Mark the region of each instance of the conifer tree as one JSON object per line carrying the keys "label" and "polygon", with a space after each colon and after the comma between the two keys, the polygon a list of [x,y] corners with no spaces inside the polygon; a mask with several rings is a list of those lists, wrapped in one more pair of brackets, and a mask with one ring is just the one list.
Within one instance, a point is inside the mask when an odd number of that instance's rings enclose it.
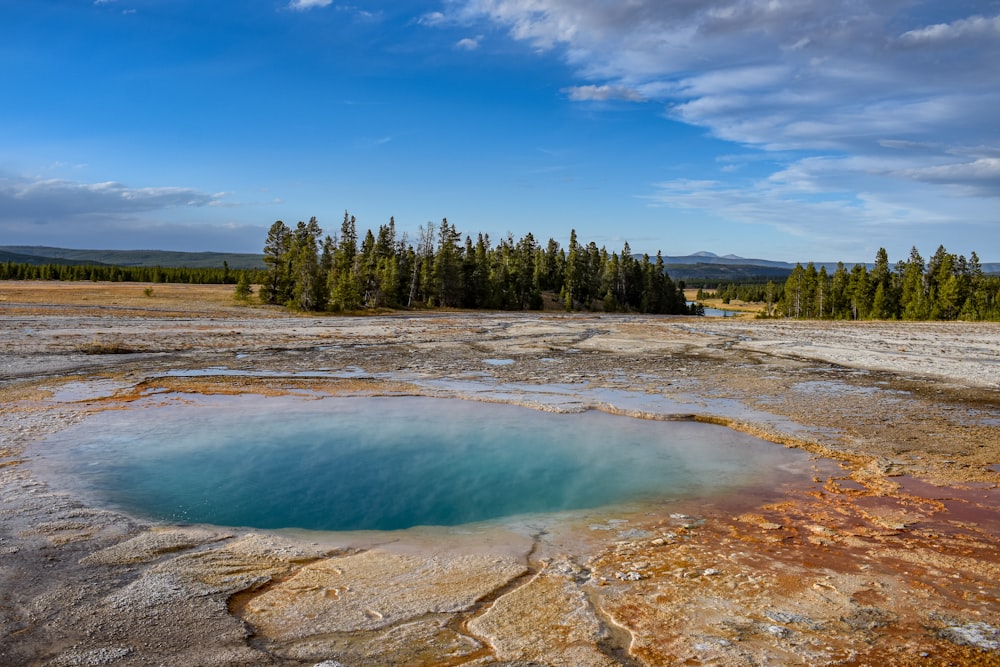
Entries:
{"label": "conifer tree", "polygon": [[462,254],[461,237],[454,226],[448,223],[447,219],[443,219],[438,231],[438,246],[433,262],[433,274],[434,290],[436,294],[436,303],[444,307],[456,307],[461,305],[462,295]]}
{"label": "conifer tree", "polygon": [[263,260],[267,268],[267,273],[260,291],[260,298],[264,303],[273,304],[285,303],[290,296],[291,280],[289,254],[291,243],[291,236],[290,229],[279,219],[270,228],[265,243]]}
{"label": "conifer tree", "polygon": [[290,288],[290,303],[300,310],[309,311],[320,310],[325,304],[325,276],[321,276],[318,248],[322,231],[316,218],[312,217],[308,223],[299,222],[292,236],[289,252],[292,281]]}
{"label": "conifer tree", "polygon": [[902,283],[902,318],[908,320],[920,320],[925,319],[929,313],[924,284],[924,278],[925,266],[923,260],[916,247],[911,248],[910,255],[903,268]]}
{"label": "conifer tree", "polygon": [[831,304],[830,309],[833,317],[839,319],[844,319],[849,317],[849,298],[848,293],[849,275],[843,262],[839,262],[831,280],[830,298]]}
{"label": "conifer tree", "polygon": [[562,292],[562,296],[566,310],[571,311],[581,302],[583,293],[583,284],[586,259],[578,242],[575,228],[570,235]]}
{"label": "conifer tree", "polygon": [[358,309],[362,305],[361,290],[358,279],[356,263],[357,257],[357,235],[355,218],[345,211],[331,272],[328,281],[330,289],[330,304],[336,310],[352,311]]}
{"label": "conifer tree", "polygon": [[252,289],[248,273],[247,271],[241,271],[234,292],[235,298],[241,301],[247,301],[252,294]]}
{"label": "conifer tree", "polygon": [[870,289],[870,283],[867,268],[864,264],[859,263],[852,267],[848,284],[848,291],[851,307],[851,316],[853,320],[867,319],[871,310],[871,303],[872,297]]}

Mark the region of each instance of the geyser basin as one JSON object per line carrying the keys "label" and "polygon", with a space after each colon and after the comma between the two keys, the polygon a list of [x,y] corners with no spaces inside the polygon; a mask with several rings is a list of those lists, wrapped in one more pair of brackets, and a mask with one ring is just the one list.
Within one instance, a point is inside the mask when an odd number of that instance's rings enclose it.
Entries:
{"label": "geyser basin", "polygon": [[395,530],[421,525],[454,525],[526,514],[585,509],[621,503],[709,495],[756,483],[783,464],[806,461],[808,456],[719,426],[695,423],[651,421],[598,413],[552,414],[514,406],[417,397],[308,399],[291,397],[236,396],[200,400],[182,406],[148,407],[101,413],[49,440],[40,463],[60,480],[74,479],[89,500],[153,519],[222,525],[327,530]]}

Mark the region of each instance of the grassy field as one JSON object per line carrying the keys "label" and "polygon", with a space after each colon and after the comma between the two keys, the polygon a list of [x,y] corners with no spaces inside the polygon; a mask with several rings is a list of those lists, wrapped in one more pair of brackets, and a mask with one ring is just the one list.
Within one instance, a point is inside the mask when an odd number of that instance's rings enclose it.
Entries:
{"label": "grassy field", "polygon": [[[723,299],[711,298],[703,298],[700,301],[705,307],[728,311],[744,317],[752,317],[765,311],[766,305],[763,303],[751,303],[739,301],[732,301],[728,304],[723,303]],[[695,301],[698,289],[685,289],[685,296],[688,301]]]}
{"label": "grassy field", "polygon": [[[283,309],[259,306],[255,295],[246,303],[234,299],[234,285],[195,285],[184,283],[173,284],[169,283],[25,281],[0,281],[0,304],[10,313],[12,306],[24,310],[34,306],[50,309],[54,306],[121,309],[138,313],[145,311],[162,315],[166,312],[177,314],[203,314],[238,310],[243,314],[251,316],[269,313],[288,313]],[[725,305],[721,299],[703,299],[702,303],[707,307],[720,309],[751,317],[764,310],[764,304],[735,302]],[[544,299],[544,311],[564,311],[564,305],[556,294],[546,293]],[[686,299],[694,301],[697,290],[691,289],[685,292]]]}
{"label": "grassy field", "polygon": [[258,310],[236,300],[234,296],[234,285],[202,285],[155,283],[27,281],[0,281],[0,306],[9,312],[13,307],[21,310],[44,307],[49,311],[53,306],[74,307],[107,308],[136,311],[154,311],[162,315],[164,311],[182,314],[207,314],[238,309],[246,314]]}

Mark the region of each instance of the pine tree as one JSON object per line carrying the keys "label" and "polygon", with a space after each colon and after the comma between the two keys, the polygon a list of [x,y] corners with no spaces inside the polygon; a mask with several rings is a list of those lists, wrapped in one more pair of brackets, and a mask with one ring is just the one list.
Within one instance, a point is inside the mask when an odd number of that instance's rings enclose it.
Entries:
{"label": "pine tree", "polygon": [[260,297],[263,303],[274,304],[285,303],[290,296],[290,289],[291,283],[289,254],[291,242],[291,231],[282,221],[278,220],[270,228],[265,243],[263,260],[267,267],[267,273],[260,291]]}
{"label": "pine tree", "polygon": [[299,222],[292,236],[289,253],[291,282],[290,291],[290,303],[299,309],[305,311],[319,310],[325,300],[324,276],[320,276],[318,246],[322,231],[315,217],[311,217],[309,223]]}
{"label": "pine tree", "polygon": [[848,284],[848,293],[851,310],[851,316],[853,320],[868,319],[871,311],[872,296],[867,268],[864,264],[858,263],[852,267]]}
{"label": "pine tree", "polygon": [[234,292],[235,298],[241,301],[247,301],[252,294],[252,289],[248,273],[247,271],[241,271]]}
{"label": "pine tree", "polygon": [[514,249],[514,268],[516,297],[514,306],[519,309],[529,309],[536,310],[541,308],[542,304],[541,290],[539,284],[535,264],[538,247],[533,235],[529,231],[516,245]]}
{"label": "pine tree", "polygon": [[907,320],[920,320],[925,319],[929,313],[925,291],[924,280],[925,267],[923,260],[916,247],[912,247],[909,258],[903,266],[901,299],[902,317]]}
{"label": "pine tree", "polygon": [[583,294],[583,284],[585,269],[585,257],[577,239],[576,230],[571,231],[565,269],[565,276],[562,293],[565,309],[571,312],[581,302]]}
{"label": "pine tree", "polygon": [[389,223],[380,227],[375,247],[377,292],[375,296],[375,306],[380,307],[394,307],[398,305],[399,282],[399,258],[396,251],[397,246],[395,224],[394,218],[390,217]]}
{"label": "pine tree", "polygon": [[814,302],[816,309],[816,317],[821,318],[826,317],[829,310],[829,280],[825,266],[822,266],[819,271],[815,289]]}
{"label": "pine tree", "polygon": [[787,281],[784,289],[785,297],[788,299],[784,306],[784,311],[786,315],[794,318],[801,318],[807,316],[804,309],[805,301],[804,295],[805,287],[804,281],[805,277],[805,271],[801,264],[797,263]]}
{"label": "pine tree", "polygon": [[357,310],[362,304],[361,290],[358,279],[356,263],[357,259],[357,235],[355,218],[346,211],[343,220],[331,271],[328,280],[330,291],[330,304],[336,310],[350,311]]}
{"label": "pine tree", "polygon": [[462,256],[461,237],[454,226],[448,223],[447,219],[443,219],[438,234],[438,245],[433,264],[433,278],[436,295],[436,302],[442,307],[457,307],[461,304],[463,287],[462,282]]}
{"label": "pine tree", "polygon": [[[873,297],[872,317],[876,319],[887,320],[898,318],[898,296],[894,287],[893,278],[887,254],[884,248],[879,248],[876,255],[873,269],[870,276],[872,287],[875,293]],[[881,297],[878,293],[881,288]]]}

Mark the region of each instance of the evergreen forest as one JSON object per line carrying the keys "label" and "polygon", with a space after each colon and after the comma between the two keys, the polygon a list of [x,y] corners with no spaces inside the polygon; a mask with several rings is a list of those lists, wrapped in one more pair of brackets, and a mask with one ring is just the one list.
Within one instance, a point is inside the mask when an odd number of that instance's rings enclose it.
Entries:
{"label": "evergreen forest", "polygon": [[[236,284],[235,297],[246,301],[252,293],[252,285],[259,285],[259,301],[307,312],[342,312],[402,308],[455,308],[505,310],[531,310],[556,305],[564,309],[665,314],[700,314],[702,306],[686,304],[683,281],[674,282],[667,273],[662,254],[635,256],[626,241],[619,254],[578,240],[574,230],[565,249],[552,238],[542,247],[530,233],[516,241],[510,234],[494,244],[488,235],[463,236],[446,220],[421,227],[414,242],[397,236],[394,220],[359,237],[355,218],[346,212],[338,235],[324,235],[315,217],[292,228],[277,220],[270,228],[264,245],[264,270],[196,267],[126,266],[57,261],[50,263],[0,262],[0,280],[38,280],[218,284]],[[941,246],[926,262],[914,246],[907,259],[891,265],[884,247],[876,253],[874,265],[838,263],[832,274],[823,266],[797,264],[786,281],[777,283],[764,277],[699,289],[697,300],[714,296],[728,303],[733,299],[766,305],[759,317],[786,317],[799,319],[1000,321],[1000,275],[985,274],[977,254],[954,255]]]}
{"label": "evergreen forest", "polygon": [[914,246],[908,258],[891,266],[885,248],[878,250],[871,270],[864,264],[855,264],[849,271],[841,262],[831,276],[823,266],[818,272],[812,262],[805,267],[797,264],[784,286],[782,295],[776,306],[776,314],[799,319],[811,318],[865,320],[962,320],[967,321],[1000,320],[1000,276],[984,275],[978,256],[973,251],[969,258],[949,253],[941,245],[926,263]]}
{"label": "evergreen forest", "polygon": [[551,238],[544,247],[530,233],[516,241],[511,234],[495,243],[483,233],[464,237],[446,220],[420,228],[417,238],[411,244],[405,236],[397,237],[394,220],[359,237],[355,218],[346,212],[338,235],[324,235],[315,217],[292,228],[279,220],[270,227],[264,247],[264,261],[267,267],[259,292],[261,302],[284,305],[303,311],[355,311],[363,309],[431,307],[506,310],[542,309],[545,295],[558,295],[559,302],[566,310],[591,309],[620,312],[687,314],[695,311],[684,300],[683,283],[675,284],[665,270],[661,253],[652,261],[648,255],[636,259],[626,242],[620,253],[609,253],[592,242],[584,245],[572,231],[566,250]]}
{"label": "evergreen forest", "polygon": [[58,262],[37,264],[7,261],[0,264],[0,280],[31,280],[137,282],[202,284],[234,284],[245,275],[250,282],[259,279],[263,272],[255,270],[232,270],[225,264],[220,268],[201,268],[142,266],[120,266],[100,264],[70,264]]}

